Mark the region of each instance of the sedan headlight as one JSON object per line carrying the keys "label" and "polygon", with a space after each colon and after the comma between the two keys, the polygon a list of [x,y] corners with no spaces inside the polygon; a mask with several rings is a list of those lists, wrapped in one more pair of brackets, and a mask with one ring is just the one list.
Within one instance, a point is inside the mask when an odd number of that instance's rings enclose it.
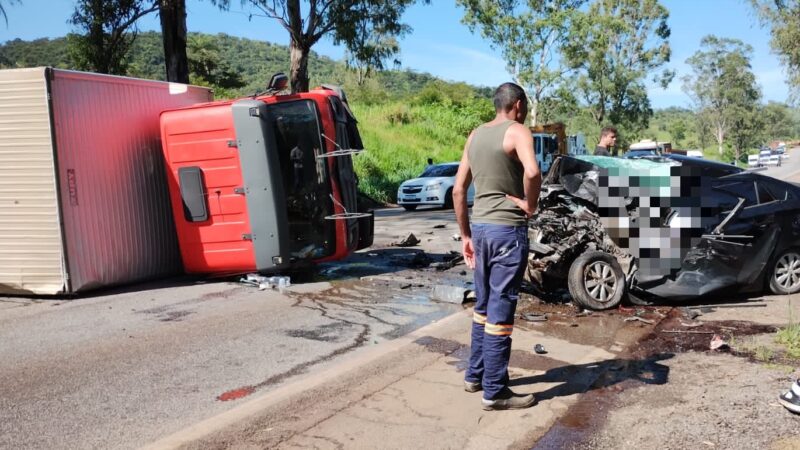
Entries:
{"label": "sedan headlight", "polygon": [[426,191],[432,191],[439,190],[440,186],[441,188],[442,183],[434,183],[436,184],[431,184],[426,187]]}

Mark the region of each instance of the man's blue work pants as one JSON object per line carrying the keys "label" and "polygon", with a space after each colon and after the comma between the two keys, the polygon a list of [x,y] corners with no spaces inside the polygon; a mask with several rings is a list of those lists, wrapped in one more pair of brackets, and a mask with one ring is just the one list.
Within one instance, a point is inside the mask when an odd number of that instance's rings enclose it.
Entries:
{"label": "man's blue work pants", "polygon": [[511,349],[511,339],[520,283],[527,264],[528,250],[528,230],[526,226],[508,226],[489,224],[472,224],[472,237],[475,254],[475,283],[476,303],[474,309],[471,340],[470,362],[465,377],[466,381],[482,383],[484,399],[493,399],[508,383],[508,366]]}

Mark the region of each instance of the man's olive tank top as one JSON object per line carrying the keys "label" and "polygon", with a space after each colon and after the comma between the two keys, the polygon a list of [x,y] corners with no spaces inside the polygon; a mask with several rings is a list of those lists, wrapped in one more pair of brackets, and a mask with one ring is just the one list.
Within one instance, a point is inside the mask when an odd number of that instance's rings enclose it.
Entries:
{"label": "man's olive tank top", "polygon": [[472,215],[472,222],[516,226],[522,226],[527,224],[524,211],[506,198],[506,194],[520,198],[524,198],[523,179],[524,168],[520,162],[509,157],[503,150],[503,143],[506,131],[515,122],[510,120],[494,126],[482,125],[475,130],[468,150],[468,156],[475,189],[475,194]]}

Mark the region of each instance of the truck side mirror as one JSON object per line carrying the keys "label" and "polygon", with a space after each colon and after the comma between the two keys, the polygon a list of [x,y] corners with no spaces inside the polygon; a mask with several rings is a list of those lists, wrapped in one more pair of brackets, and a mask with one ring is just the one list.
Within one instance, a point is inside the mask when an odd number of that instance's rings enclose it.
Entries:
{"label": "truck side mirror", "polygon": [[280,72],[273,75],[268,83],[267,90],[272,92],[276,92],[284,90],[288,84],[288,77],[283,73]]}

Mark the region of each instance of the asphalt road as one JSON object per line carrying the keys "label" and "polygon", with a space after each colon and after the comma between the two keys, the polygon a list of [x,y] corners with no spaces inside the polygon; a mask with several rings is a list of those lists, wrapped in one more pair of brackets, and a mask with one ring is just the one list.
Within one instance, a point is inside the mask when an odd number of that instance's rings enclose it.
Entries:
{"label": "asphalt road", "polygon": [[[460,305],[430,301],[430,285],[443,278],[438,272],[404,269],[419,251],[388,246],[411,230],[427,243],[434,261],[460,245],[449,237],[456,231],[452,211],[434,210],[407,213],[395,208],[377,213],[376,246],[341,264],[322,266],[314,282],[297,283],[284,295],[275,291],[263,291],[231,281],[171,280],[97,293],[90,297],[71,300],[0,297],[0,449],[33,449],[136,448],[236,406],[244,397],[257,396],[340,361],[351,353],[401,336],[461,309]],[[375,275],[383,281],[358,281],[364,275]],[[449,277],[465,279],[456,269]],[[446,228],[431,228],[436,223],[446,224]]]}

